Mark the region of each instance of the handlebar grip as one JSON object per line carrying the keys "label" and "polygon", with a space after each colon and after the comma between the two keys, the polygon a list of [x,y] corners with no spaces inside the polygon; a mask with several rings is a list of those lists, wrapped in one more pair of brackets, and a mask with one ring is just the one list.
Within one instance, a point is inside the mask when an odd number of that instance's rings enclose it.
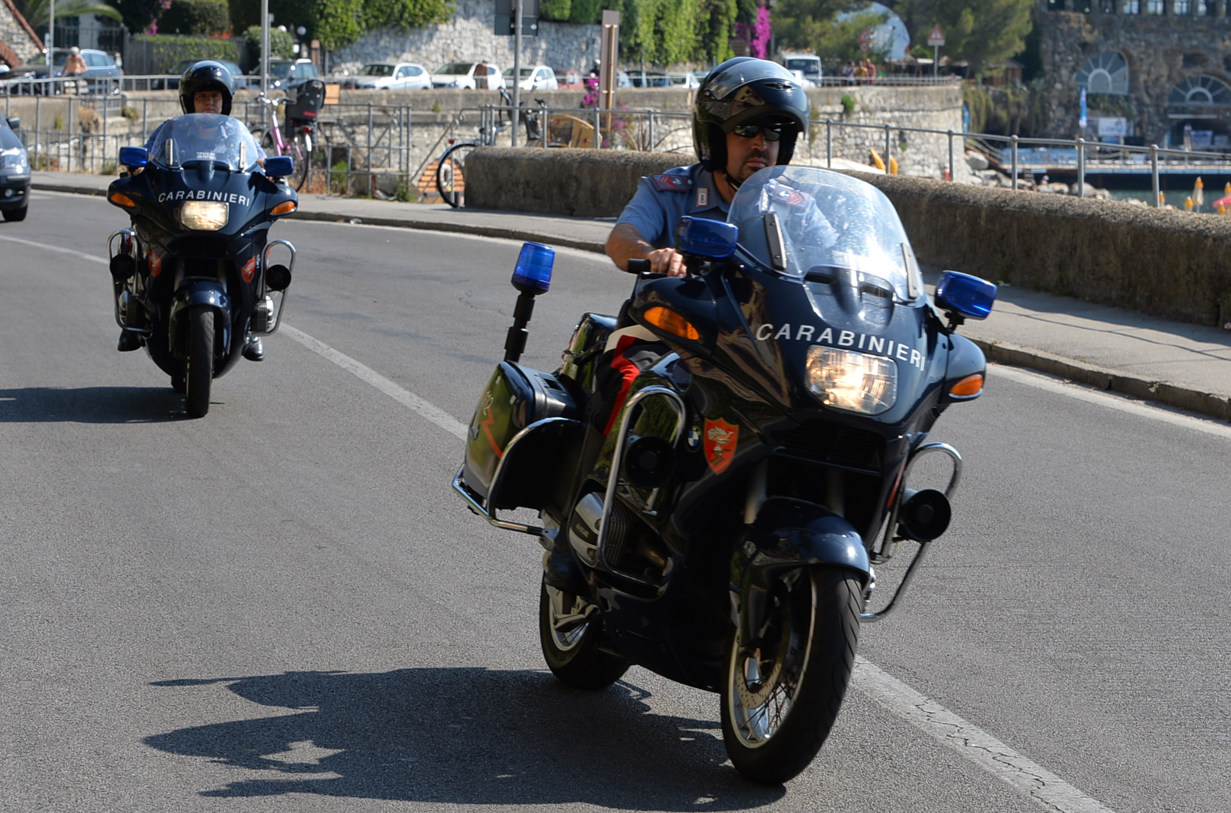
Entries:
{"label": "handlebar grip", "polygon": [[649,273],[653,265],[649,259],[639,259],[630,259],[627,264],[627,269],[628,273],[637,274],[642,274]]}

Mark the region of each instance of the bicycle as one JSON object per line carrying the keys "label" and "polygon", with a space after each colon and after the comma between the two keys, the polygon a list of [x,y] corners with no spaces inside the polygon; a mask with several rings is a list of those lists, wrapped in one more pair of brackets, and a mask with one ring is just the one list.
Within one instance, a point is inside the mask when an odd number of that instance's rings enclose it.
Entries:
{"label": "bicycle", "polygon": [[[509,123],[501,124],[497,113],[497,125],[492,129],[480,127],[480,141],[457,142],[454,138],[447,141],[449,145],[439,159],[436,171],[436,186],[441,198],[453,208],[464,207],[465,175],[465,161],[470,152],[478,146],[495,144],[497,134],[511,126],[511,114]],[[525,125],[527,146],[544,146],[544,126],[546,103],[543,99],[535,99],[538,105],[538,111],[526,110],[525,101],[521,102],[518,118]],[[511,109],[512,101],[509,92],[502,88],[500,93],[507,107]]]}
{"label": "bicycle", "polygon": [[271,99],[262,94],[256,96],[256,101],[269,108],[269,128],[265,131],[257,130],[253,132],[254,137],[258,137],[261,145],[268,155],[277,156],[289,156],[293,159],[294,171],[287,179],[287,183],[297,190],[302,189],[311,173],[311,133],[304,128],[294,127],[289,141],[284,138],[278,122],[278,107],[289,102],[286,97]]}

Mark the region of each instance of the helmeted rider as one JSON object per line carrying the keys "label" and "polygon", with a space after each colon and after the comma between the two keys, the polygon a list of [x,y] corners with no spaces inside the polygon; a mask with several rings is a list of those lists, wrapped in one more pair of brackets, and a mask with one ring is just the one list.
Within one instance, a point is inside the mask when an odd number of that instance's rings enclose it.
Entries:
{"label": "helmeted rider", "polygon": [[[181,76],[179,83],[179,96],[181,107],[185,114],[200,113],[230,115],[233,104],[235,79],[222,63],[205,59],[190,65]],[[259,336],[248,335],[242,352],[245,358],[254,361],[262,361],[264,356],[263,342]],[[139,349],[142,341],[134,334],[123,330],[117,347],[121,352]],[[162,123],[152,132],[145,145],[147,152],[172,124],[173,119]],[[223,124],[224,130],[221,137],[225,139],[239,134],[237,129],[227,132],[226,127],[238,128],[244,125],[228,120]],[[258,143],[257,163],[263,166],[266,156]]]}
{"label": "helmeted rider", "polygon": [[[698,162],[641,179],[632,199],[625,207],[606,241],[605,252],[624,271],[630,259],[649,259],[652,272],[685,276],[684,256],[674,249],[675,228],[683,215],[725,221],[735,190],[755,172],[765,167],[790,163],[798,137],[807,129],[811,110],[805,91],[793,75],[778,63],[749,57],[735,57],[716,66],[699,85],[693,107],[693,139]],[[621,321],[622,327],[613,332],[598,363],[590,416],[591,425],[606,436],[614,424],[637,373],[655,363],[668,349],[651,332],[638,325],[628,325]],[[546,574],[551,585],[565,589],[576,589],[579,572],[564,542],[550,554]]]}
{"label": "helmeted rider", "polygon": [[797,139],[808,127],[810,108],[806,93],[791,73],[777,63],[749,57],[737,57],[719,64],[699,85],[693,107],[693,140],[698,162],[641,179],[632,200],[626,206],[606,242],[606,252],[621,269],[627,270],[628,259],[649,258],[654,272],[677,276],[684,275],[683,257],[673,249],[675,228],[682,215],[724,220],[735,191],[754,172],[766,166],[789,164]]}

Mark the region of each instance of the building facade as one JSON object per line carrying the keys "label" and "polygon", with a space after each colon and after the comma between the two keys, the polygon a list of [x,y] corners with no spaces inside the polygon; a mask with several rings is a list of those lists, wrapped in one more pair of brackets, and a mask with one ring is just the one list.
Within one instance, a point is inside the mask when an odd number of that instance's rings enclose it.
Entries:
{"label": "building facade", "polygon": [[1035,18],[1040,37],[1042,87],[1036,87],[1046,98],[1044,135],[1057,138],[1083,138],[1124,143],[1231,152],[1231,0],[1038,0]]}

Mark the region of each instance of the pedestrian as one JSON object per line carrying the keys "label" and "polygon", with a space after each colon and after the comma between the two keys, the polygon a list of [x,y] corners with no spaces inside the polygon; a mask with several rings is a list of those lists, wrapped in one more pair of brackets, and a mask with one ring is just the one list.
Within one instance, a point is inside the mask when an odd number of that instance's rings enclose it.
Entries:
{"label": "pedestrian", "polygon": [[87,71],[88,67],[82,55],[78,46],[72,46],[69,50],[62,72],[63,77],[74,77],[74,93],[80,93],[80,86],[76,79]]}

